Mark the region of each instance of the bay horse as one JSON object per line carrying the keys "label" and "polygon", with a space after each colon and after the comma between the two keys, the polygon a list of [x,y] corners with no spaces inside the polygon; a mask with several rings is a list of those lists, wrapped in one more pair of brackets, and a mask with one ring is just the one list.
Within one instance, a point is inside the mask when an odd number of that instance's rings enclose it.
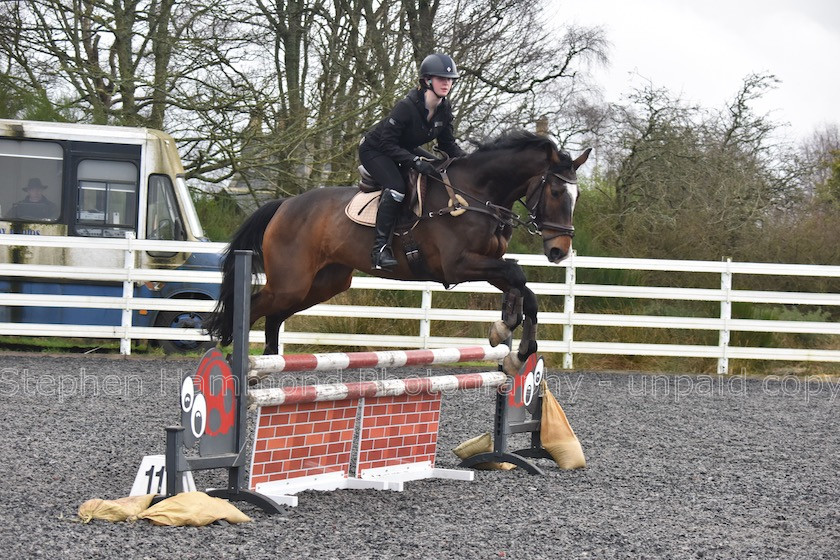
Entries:
{"label": "bay horse", "polygon": [[[588,158],[591,147],[574,159],[548,138],[524,131],[512,131],[482,145],[468,155],[451,161],[445,172],[451,189],[449,193],[440,180],[429,179],[423,205],[427,211],[414,222],[410,234],[422,257],[422,269],[412,269],[405,254],[406,236],[399,225],[392,245],[399,264],[391,271],[372,270],[369,250],[373,241],[374,229],[354,222],[343,211],[358,190],[357,186],[316,188],[298,195],[265,203],[245,220],[233,237],[224,256],[220,299],[205,328],[224,345],[232,342],[234,250],[254,250],[253,272],[265,271],[266,283],[251,299],[250,324],[266,316],[266,354],[278,353],[280,324],[293,315],[349,289],[354,269],[375,276],[404,280],[434,280],[447,286],[469,281],[486,281],[505,293],[505,308],[513,310],[491,326],[490,343],[495,345],[507,339],[519,323],[523,325],[520,347],[505,363],[505,371],[516,369],[536,349],[537,297],[526,285],[525,273],[517,263],[503,258],[515,226],[522,225],[542,235],[544,253],[550,262],[558,263],[570,253],[574,231],[572,220],[578,193],[576,171]],[[530,214],[525,222],[511,210],[516,201],[521,199]],[[460,203],[453,202],[452,191],[458,195]]]}

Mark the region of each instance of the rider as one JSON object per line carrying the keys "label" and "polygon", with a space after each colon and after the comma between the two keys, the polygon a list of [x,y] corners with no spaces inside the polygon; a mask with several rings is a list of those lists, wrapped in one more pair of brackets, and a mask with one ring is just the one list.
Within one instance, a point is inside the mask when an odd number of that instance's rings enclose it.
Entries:
{"label": "rider", "polygon": [[389,245],[389,239],[394,228],[406,190],[404,175],[411,166],[421,173],[429,175],[437,175],[435,168],[414,152],[420,146],[436,138],[441,150],[453,157],[459,157],[465,153],[456,143],[453,131],[453,116],[451,106],[446,97],[451,90],[459,74],[454,61],[448,55],[435,53],[428,56],[422,61],[419,71],[419,85],[397,104],[388,116],[367,132],[359,146],[360,161],[377,183],[383,186],[375,226],[375,237],[371,255],[373,269],[391,270],[397,263]]}

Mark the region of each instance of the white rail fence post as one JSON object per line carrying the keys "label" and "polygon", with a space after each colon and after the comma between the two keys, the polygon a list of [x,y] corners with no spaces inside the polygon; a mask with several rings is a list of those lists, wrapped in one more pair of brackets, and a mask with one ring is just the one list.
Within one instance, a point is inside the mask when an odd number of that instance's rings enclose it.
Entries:
{"label": "white rail fence post", "polygon": [[421,299],[421,306],[423,313],[423,318],[420,322],[420,330],[419,335],[422,339],[422,348],[428,348],[429,346],[428,340],[431,335],[431,322],[429,318],[432,307],[432,292],[427,282],[423,289]]}
{"label": "white rail fence post", "polygon": [[565,278],[568,291],[564,299],[564,311],[565,319],[563,329],[563,343],[565,350],[563,361],[563,369],[573,369],[573,354],[572,349],[574,330],[573,316],[575,305],[575,289],[576,275],[575,262],[576,251],[572,250],[568,258],[568,266],[566,267]]}
{"label": "white rail fence post", "polygon": [[123,283],[123,305],[121,321],[121,325],[123,333],[120,343],[120,353],[123,355],[131,355],[131,341],[130,330],[132,326],[132,307],[131,302],[134,292],[134,286],[132,273],[135,267],[135,257],[133,243],[136,235],[132,232],[127,232],[125,236],[126,241],[126,245],[124,257],[124,266],[126,277]]}
{"label": "white rail fence post", "polygon": [[285,346],[283,342],[283,337],[281,336],[285,333],[286,329],[286,322],[284,321],[280,326],[278,333],[278,355],[283,355],[285,351]]}
{"label": "white rail fence post", "polygon": [[722,297],[720,305],[720,315],[722,323],[719,335],[719,340],[720,354],[718,358],[717,374],[728,374],[728,351],[730,339],[730,322],[732,315],[731,297],[732,285],[731,258],[727,258],[725,270],[721,274],[721,287]]}

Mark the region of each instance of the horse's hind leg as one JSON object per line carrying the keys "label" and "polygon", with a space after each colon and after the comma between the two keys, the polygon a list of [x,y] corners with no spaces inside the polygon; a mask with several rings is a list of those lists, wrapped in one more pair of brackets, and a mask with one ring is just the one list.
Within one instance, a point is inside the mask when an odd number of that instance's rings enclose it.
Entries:
{"label": "horse's hind leg", "polygon": [[[265,315],[266,319],[265,330],[266,345],[263,354],[279,354],[279,329],[283,322],[295,313],[327,300],[336,295],[349,289],[352,278],[352,268],[336,264],[331,264],[323,268],[316,274],[308,291],[304,297],[290,307],[278,311],[275,305],[273,312],[264,313],[262,308],[252,310],[252,318],[256,313],[258,317]],[[268,306],[267,301],[277,302],[277,298],[267,295],[261,300],[255,297],[255,307],[259,305]]]}
{"label": "horse's hind leg", "polygon": [[282,315],[272,315],[266,317],[265,326],[265,346],[263,354],[267,355],[272,354],[279,354],[279,329],[286,317]]}
{"label": "horse's hind leg", "polygon": [[257,293],[252,295],[250,308],[249,327],[253,325],[259,318],[265,317],[265,345],[264,354],[277,354],[279,350],[279,329],[284,320],[288,317],[288,314],[278,313],[271,313],[272,305],[274,301],[273,295],[264,288]]}

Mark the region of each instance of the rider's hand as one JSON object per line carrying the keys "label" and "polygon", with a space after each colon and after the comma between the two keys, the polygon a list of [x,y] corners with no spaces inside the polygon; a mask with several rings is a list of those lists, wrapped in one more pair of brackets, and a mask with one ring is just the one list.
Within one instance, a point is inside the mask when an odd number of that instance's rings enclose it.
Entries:
{"label": "rider's hand", "polygon": [[435,177],[439,176],[439,174],[432,164],[424,160],[418,158],[414,160],[414,166],[417,171],[422,174],[429,175]]}

